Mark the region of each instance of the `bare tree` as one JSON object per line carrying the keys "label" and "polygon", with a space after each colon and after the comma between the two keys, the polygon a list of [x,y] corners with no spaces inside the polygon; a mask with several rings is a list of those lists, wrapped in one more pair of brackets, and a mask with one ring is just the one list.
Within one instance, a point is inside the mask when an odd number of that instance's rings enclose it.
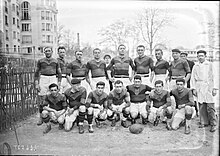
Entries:
{"label": "bare tree", "polygon": [[62,44],[61,40],[62,42],[62,40],[64,28],[64,25],[62,25],[58,24],[57,31],[57,41],[58,45]]}
{"label": "bare tree", "polygon": [[153,51],[158,44],[165,44],[163,39],[161,35],[160,35],[164,27],[171,25],[172,21],[173,21],[173,17],[169,14],[168,10],[163,10],[156,8],[146,8],[148,9],[143,9],[143,10],[139,15],[138,13],[138,18],[136,23],[137,27],[140,31],[143,41],[146,42],[147,45],[151,55]]}
{"label": "bare tree", "polygon": [[127,21],[121,19],[116,21],[110,25],[106,27],[101,29],[98,33],[98,34],[101,38],[100,45],[104,45],[110,47],[112,47],[113,46],[116,51],[119,44],[128,44],[130,35],[132,34],[131,32],[133,29],[131,25],[127,23]]}

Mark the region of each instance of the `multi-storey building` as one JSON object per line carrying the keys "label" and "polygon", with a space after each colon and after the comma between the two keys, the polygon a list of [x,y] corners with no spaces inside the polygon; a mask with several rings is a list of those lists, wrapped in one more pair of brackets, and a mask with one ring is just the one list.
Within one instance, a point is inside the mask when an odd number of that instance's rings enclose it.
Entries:
{"label": "multi-storey building", "polygon": [[58,12],[56,8],[56,0],[0,0],[0,39],[1,37],[0,45],[1,53],[17,53],[37,56],[43,52],[43,48],[46,46],[52,47],[54,51],[56,51],[57,45],[57,14]]}

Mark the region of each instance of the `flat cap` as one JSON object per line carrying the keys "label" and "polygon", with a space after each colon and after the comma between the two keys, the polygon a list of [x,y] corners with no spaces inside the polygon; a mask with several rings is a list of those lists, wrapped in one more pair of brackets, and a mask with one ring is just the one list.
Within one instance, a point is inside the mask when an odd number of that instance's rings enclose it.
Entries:
{"label": "flat cap", "polygon": [[180,53],[182,52],[178,49],[172,49],[172,52],[176,52]]}
{"label": "flat cap", "polygon": [[187,51],[186,51],[181,51],[181,54],[185,54],[187,57],[188,53]]}
{"label": "flat cap", "polygon": [[78,84],[82,81],[79,79],[72,79],[71,82],[71,84]]}

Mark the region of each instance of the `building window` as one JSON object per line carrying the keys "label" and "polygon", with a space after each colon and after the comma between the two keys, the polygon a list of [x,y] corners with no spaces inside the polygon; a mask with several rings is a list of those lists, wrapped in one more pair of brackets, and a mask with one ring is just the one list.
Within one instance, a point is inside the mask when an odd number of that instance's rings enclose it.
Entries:
{"label": "building window", "polygon": [[46,38],[45,35],[42,35],[42,43],[45,43],[46,42]]}
{"label": "building window", "polygon": [[46,20],[50,20],[50,11],[46,11]]}
{"label": "building window", "polygon": [[13,25],[16,25],[16,20],[13,16]]}
{"label": "building window", "polygon": [[9,26],[8,25],[8,17],[9,16],[5,15],[5,25]]}
{"label": "building window", "polygon": [[19,6],[16,5],[16,8],[17,16],[19,16]]}
{"label": "building window", "polygon": [[45,31],[45,23],[42,23],[42,31]]}
{"label": "building window", "polygon": [[32,43],[32,39],[31,35],[23,35],[22,38],[22,43]]}
{"label": "building window", "polygon": [[50,23],[46,23],[46,31],[51,31],[51,24]]}
{"label": "building window", "polygon": [[54,21],[56,21],[56,15],[54,15]]}
{"label": "building window", "polygon": [[20,41],[20,36],[19,32],[17,32],[17,37],[19,43]]}
{"label": "building window", "polygon": [[23,23],[22,26],[22,31],[31,31],[31,24],[25,23]]}
{"label": "building window", "polygon": [[8,13],[8,5],[6,0],[5,3],[5,13]]}
{"label": "building window", "polygon": [[8,30],[6,30],[6,40],[9,40],[9,37]]}
{"label": "building window", "polygon": [[17,51],[16,46],[15,44],[14,46],[14,52],[16,52]]}
{"label": "building window", "polygon": [[53,39],[52,35],[46,35],[46,43],[53,43]]}
{"label": "building window", "polygon": [[45,11],[41,11],[41,20],[44,20],[45,18]]}
{"label": "building window", "polygon": [[6,44],[6,52],[9,53],[9,46],[10,45]]}
{"label": "building window", "polygon": [[16,31],[13,31],[13,39],[16,39]]}
{"label": "building window", "polygon": [[18,46],[18,52],[20,52],[20,46]]}
{"label": "building window", "polygon": [[19,19],[17,19],[17,28],[19,28]]}
{"label": "building window", "polygon": [[28,53],[32,53],[32,48],[30,47],[27,48]]}
{"label": "building window", "polygon": [[15,4],[12,4],[12,11],[15,12]]}
{"label": "building window", "polygon": [[31,19],[30,12],[30,3],[26,1],[22,3],[21,6],[22,15],[21,19],[24,20],[30,20]]}

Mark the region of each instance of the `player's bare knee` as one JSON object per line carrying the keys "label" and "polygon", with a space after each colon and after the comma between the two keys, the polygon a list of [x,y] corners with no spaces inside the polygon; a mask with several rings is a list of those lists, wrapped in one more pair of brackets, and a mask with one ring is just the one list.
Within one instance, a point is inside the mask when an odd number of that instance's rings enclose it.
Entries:
{"label": "player's bare knee", "polygon": [[138,113],[134,112],[132,112],[130,113],[132,118],[135,119],[138,115]]}
{"label": "player's bare knee", "polygon": [[49,114],[50,113],[46,110],[43,110],[42,113],[42,118],[46,118]]}
{"label": "player's bare knee", "polygon": [[84,106],[80,106],[79,108],[79,112],[86,112],[86,107]]}

